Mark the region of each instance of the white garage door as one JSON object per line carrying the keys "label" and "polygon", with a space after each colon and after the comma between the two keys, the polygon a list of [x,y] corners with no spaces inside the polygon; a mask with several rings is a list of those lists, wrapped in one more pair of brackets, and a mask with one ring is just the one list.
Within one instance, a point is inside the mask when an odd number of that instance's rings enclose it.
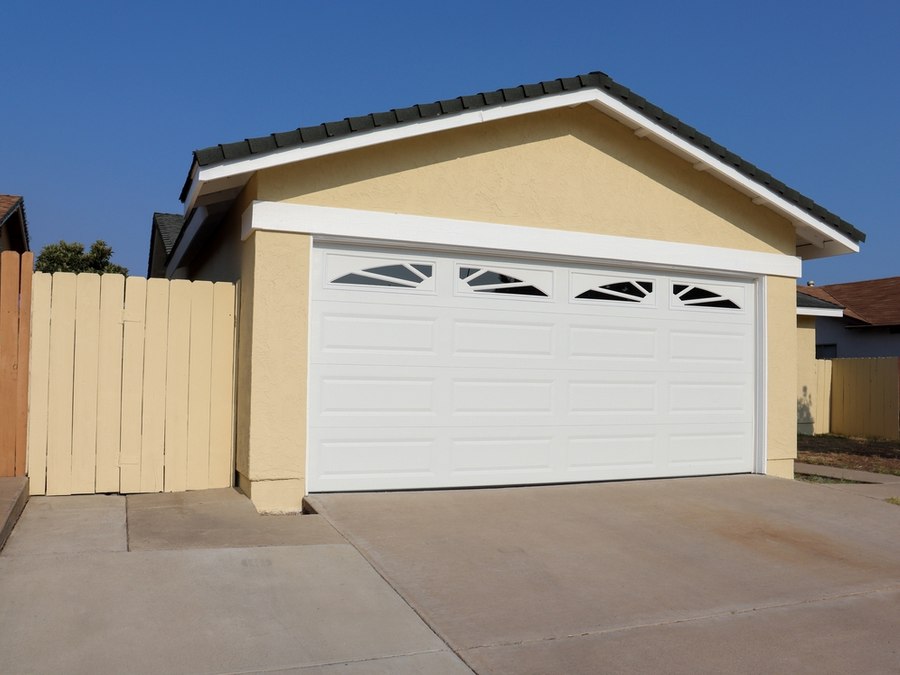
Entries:
{"label": "white garage door", "polygon": [[754,282],[634,270],[608,270],[582,265],[545,265],[509,260],[397,251],[386,252],[316,247],[313,258],[310,360],[308,487],[310,491],[366,490],[566,482],[747,472],[754,468]]}

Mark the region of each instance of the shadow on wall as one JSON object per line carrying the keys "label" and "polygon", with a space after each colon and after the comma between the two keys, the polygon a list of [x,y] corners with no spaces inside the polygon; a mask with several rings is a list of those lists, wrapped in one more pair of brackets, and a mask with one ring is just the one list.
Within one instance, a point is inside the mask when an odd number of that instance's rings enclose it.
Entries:
{"label": "shadow on wall", "polygon": [[814,419],[812,412],[813,408],[813,402],[806,385],[802,389],[802,393],[801,397],[797,399],[797,430],[799,434],[808,435],[813,435]]}

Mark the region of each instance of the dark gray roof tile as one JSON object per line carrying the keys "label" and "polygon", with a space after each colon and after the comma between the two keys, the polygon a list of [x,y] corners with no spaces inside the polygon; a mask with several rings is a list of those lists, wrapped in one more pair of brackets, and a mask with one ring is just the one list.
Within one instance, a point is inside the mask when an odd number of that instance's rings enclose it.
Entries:
{"label": "dark gray roof tile", "polygon": [[272,151],[278,149],[275,139],[273,135],[266,136],[248,139],[250,149],[253,154],[257,154]]}
{"label": "dark gray roof tile", "polygon": [[372,116],[375,123],[376,127],[395,125],[397,123],[397,119],[393,111],[388,111],[386,112],[373,113]]}
{"label": "dark gray roof tile", "polygon": [[311,139],[303,137],[301,128],[289,131],[276,133],[272,134],[276,144],[280,148],[290,147],[295,145],[299,145],[305,142],[310,142]]}
{"label": "dark gray roof tile", "polygon": [[465,109],[462,99],[459,97],[454,99],[444,100],[439,102],[443,114],[451,114],[461,112]]}

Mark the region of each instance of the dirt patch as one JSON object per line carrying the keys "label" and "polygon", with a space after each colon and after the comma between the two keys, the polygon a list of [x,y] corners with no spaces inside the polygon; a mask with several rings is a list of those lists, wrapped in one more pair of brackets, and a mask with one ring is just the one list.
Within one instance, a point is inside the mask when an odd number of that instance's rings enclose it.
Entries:
{"label": "dirt patch", "polygon": [[802,435],[798,437],[798,461],[810,464],[881,473],[900,475],[900,441],[888,440],[876,440],[829,435],[808,436]]}

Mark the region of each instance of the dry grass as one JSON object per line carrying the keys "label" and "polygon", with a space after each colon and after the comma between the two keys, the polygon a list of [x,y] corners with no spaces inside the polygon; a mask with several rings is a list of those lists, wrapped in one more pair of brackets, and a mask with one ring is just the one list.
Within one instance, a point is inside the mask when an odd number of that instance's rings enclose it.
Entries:
{"label": "dry grass", "polygon": [[881,473],[900,475],[900,441],[878,440],[854,438],[832,435],[821,435],[817,436],[798,436],[798,461],[810,464]]}

